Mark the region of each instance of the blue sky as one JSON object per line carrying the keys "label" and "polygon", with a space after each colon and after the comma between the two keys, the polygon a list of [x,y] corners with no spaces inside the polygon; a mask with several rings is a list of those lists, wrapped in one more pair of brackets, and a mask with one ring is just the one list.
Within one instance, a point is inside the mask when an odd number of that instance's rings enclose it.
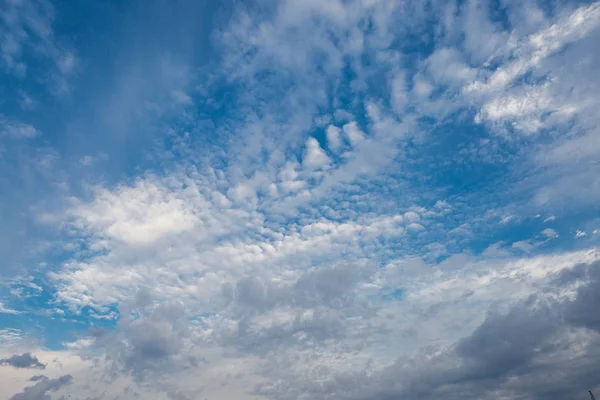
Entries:
{"label": "blue sky", "polygon": [[42,0],[0,0],[0,361],[0,397],[16,399],[130,399],[294,399],[481,398],[532,399],[577,396],[597,384],[599,331],[596,310],[600,231],[599,41],[600,3],[584,1],[438,1],[316,0],[75,2]]}

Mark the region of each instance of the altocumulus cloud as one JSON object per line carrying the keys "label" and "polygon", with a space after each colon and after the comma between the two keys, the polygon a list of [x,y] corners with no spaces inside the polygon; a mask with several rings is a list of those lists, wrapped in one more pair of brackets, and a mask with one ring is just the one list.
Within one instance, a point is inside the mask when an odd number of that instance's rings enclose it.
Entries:
{"label": "altocumulus cloud", "polygon": [[585,398],[588,390],[599,390],[600,323],[597,308],[600,279],[599,157],[600,3],[591,1],[400,1],[330,0],[237,1],[217,6],[211,2],[153,0],[137,4],[0,0],[0,105],[1,278],[0,295],[0,397],[15,399],[192,399],[201,398],[289,400],[306,399],[512,399]]}

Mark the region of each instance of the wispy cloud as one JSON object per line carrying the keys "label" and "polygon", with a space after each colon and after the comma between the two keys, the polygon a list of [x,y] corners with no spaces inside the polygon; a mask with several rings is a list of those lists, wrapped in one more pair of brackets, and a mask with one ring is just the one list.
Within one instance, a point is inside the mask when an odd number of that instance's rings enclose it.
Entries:
{"label": "wispy cloud", "polygon": [[6,306],[5,305],[4,303],[0,301],[0,313],[3,314],[10,314],[15,315],[22,314],[22,312],[11,308]]}
{"label": "wispy cloud", "polygon": [[47,1],[5,1],[0,20],[0,55],[2,59],[4,69],[20,78],[25,78],[36,73],[35,63],[49,63],[50,83],[50,89],[56,93],[63,93],[69,90],[69,76],[76,70],[77,60],[74,51],[65,46],[54,34],[53,25],[55,14],[55,10],[51,2]]}

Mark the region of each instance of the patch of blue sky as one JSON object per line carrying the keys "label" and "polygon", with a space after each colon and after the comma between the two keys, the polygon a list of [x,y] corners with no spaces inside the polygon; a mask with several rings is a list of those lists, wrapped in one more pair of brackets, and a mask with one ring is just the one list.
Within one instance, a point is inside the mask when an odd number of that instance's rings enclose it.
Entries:
{"label": "patch of blue sky", "polygon": [[54,297],[54,291],[47,287],[40,291],[36,291],[26,296],[21,295],[19,305],[15,302],[13,296],[11,305],[20,313],[10,314],[0,313],[0,325],[7,328],[20,330],[25,337],[36,339],[47,349],[56,350],[64,348],[66,342],[73,341],[81,336],[85,336],[89,327],[102,327],[108,329],[115,328],[117,321],[117,307],[105,307],[101,313],[88,307],[84,307],[77,312],[73,312],[62,304],[58,303]]}
{"label": "patch of blue sky", "polygon": [[404,299],[406,294],[404,289],[402,288],[385,288],[380,292],[379,296],[381,300],[385,302],[400,301]]}

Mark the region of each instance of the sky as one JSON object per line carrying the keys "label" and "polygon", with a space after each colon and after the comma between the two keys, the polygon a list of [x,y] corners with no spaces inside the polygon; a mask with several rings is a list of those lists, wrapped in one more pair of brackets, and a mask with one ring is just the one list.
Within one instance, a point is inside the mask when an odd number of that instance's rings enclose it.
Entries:
{"label": "sky", "polygon": [[0,398],[15,400],[203,399],[268,400],[587,399],[589,390],[600,392],[600,55],[600,2],[565,0],[534,1],[267,0],[134,0],[130,1],[0,0]]}

